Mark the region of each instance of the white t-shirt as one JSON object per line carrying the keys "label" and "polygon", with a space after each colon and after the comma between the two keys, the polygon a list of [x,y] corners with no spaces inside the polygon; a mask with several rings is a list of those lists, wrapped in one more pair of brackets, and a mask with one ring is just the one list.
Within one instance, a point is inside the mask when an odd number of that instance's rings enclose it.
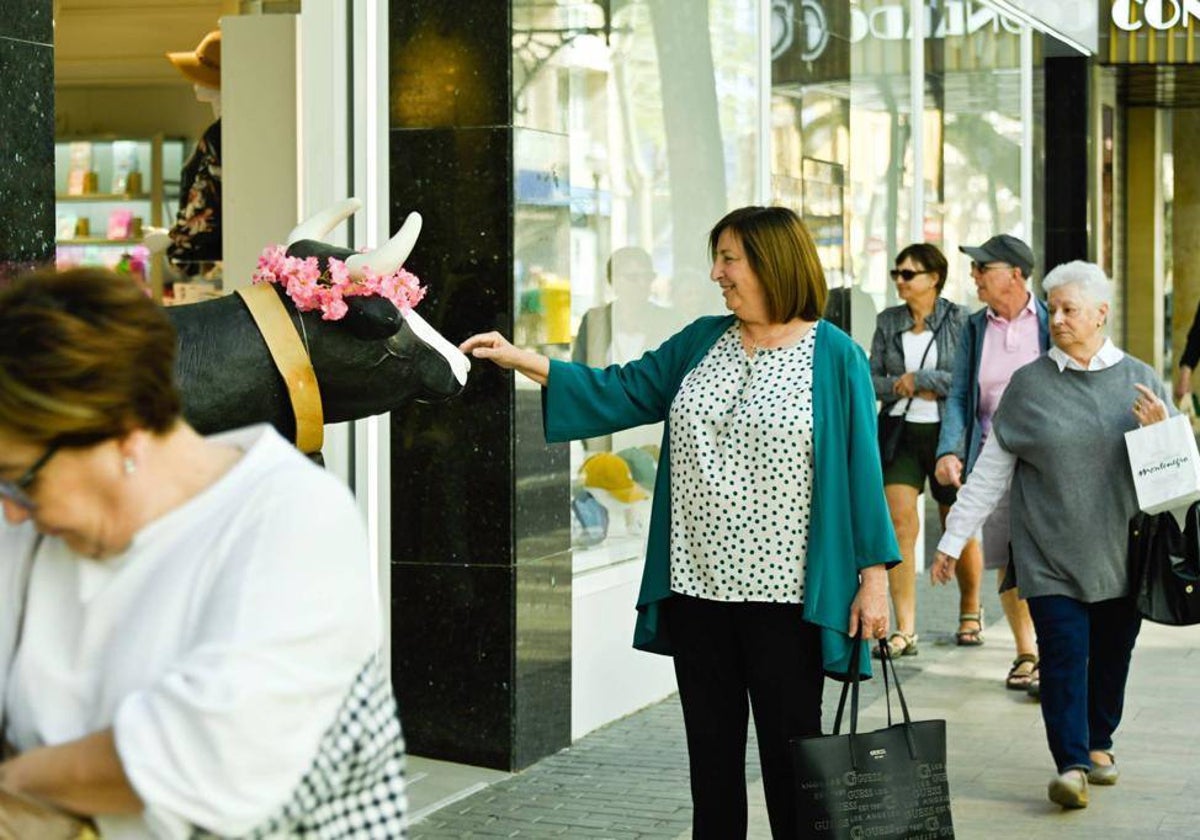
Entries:
{"label": "white t-shirt", "polygon": [[[902,332],[902,345],[904,353],[906,373],[936,368],[938,363],[938,353],[933,332],[928,329],[917,335],[910,330]],[[938,423],[940,419],[937,400],[914,397],[906,415],[905,411],[910,399],[901,399],[896,402],[889,413],[893,416],[905,415],[905,422],[918,423]]]}
{"label": "white t-shirt", "polygon": [[276,817],[313,764],[325,736],[380,646],[379,608],[364,527],[349,490],[333,476],[309,462],[268,426],[256,426],[212,438],[241,447],[246,453],[221,479],[192,499],[141,529],[123,554],[99,562],[78,556],[58,539],[44,538],[31,572],[24,631],[16,660],[9,671],[21,579],[36,535],[30,524],[0,528],[0,678],[8,713],[7,737],[19,750],[65,742],[112,726],[125,773],[147,807],[141,816],[98,819],[104,838],[188,837],[193,824],[220,835],[241,835]]}

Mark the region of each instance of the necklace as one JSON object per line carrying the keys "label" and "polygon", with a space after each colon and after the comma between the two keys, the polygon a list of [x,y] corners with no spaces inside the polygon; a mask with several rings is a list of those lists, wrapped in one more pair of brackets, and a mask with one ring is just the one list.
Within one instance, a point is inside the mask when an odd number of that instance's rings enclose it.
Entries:
{"label": "necklace", "polygon": [[749,356],[756,355],[759,350],[776,349],[793,345],[803,338],[811,328],[815,322],[797,321],[779,325],[777,329],[765,335],[756,337],[751,336],[744,322],[740,323],[740,334],[743,347]]}

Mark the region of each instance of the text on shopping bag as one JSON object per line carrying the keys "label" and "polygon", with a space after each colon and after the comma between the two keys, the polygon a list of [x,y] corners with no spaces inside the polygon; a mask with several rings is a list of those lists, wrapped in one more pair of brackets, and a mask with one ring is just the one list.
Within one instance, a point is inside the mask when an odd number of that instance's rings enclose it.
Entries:
{"label": "text on shopping bag", "polygon": [[1149,514],[1185,507],[1200,498],[1200,454],[1188,419],[1180,414],[1166,420],[1136,429],[1125,433],[1127,451],[1140,509]]}

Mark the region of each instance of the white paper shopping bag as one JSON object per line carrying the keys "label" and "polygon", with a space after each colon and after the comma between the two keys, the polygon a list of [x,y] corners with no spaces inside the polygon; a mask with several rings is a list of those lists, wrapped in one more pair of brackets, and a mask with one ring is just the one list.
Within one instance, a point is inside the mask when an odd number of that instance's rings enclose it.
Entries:
{"label": "white paper shopping bag", "polygon": [[1186,507],[1200,498],[1200,454],[1188,418],[1179,414],[1166,420],[1124,433],[1140,510],[1150,514]]}

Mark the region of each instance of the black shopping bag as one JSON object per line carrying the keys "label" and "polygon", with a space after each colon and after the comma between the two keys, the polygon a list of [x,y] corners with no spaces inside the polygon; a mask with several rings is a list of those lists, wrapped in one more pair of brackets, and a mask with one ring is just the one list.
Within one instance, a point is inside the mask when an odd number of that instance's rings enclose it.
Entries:
{"label": "black shopping bag", "polygon": [[1200,624],[1200,502],[1194,502],[1187,510],[1182,528],[1171,511],[1154,514],[1138,513],[1130,520],[1128,550],[1131,595],[1135,598],[1139,612],[1146,619],[1157,623],[1180,626]]}
{"label": "black shopping bag", "polygon": [[[857,732],[861,645],[856,643],[850,666],[851,678],[844,684],[832,735],[794,738],[790,743],[797,792],[799,837],[835,840],[860,840],[864,838],[889,838],[909,840],[930,840],[954,837],[946,769],[946,733],[944,720],[912,721],[885,641],[879,642],[889,727],[866,733]],[[892,724],[888,672],[890,667],[903,715],[903,723]],[[839,734],[847,693],[851,693],[850,734]]]}

